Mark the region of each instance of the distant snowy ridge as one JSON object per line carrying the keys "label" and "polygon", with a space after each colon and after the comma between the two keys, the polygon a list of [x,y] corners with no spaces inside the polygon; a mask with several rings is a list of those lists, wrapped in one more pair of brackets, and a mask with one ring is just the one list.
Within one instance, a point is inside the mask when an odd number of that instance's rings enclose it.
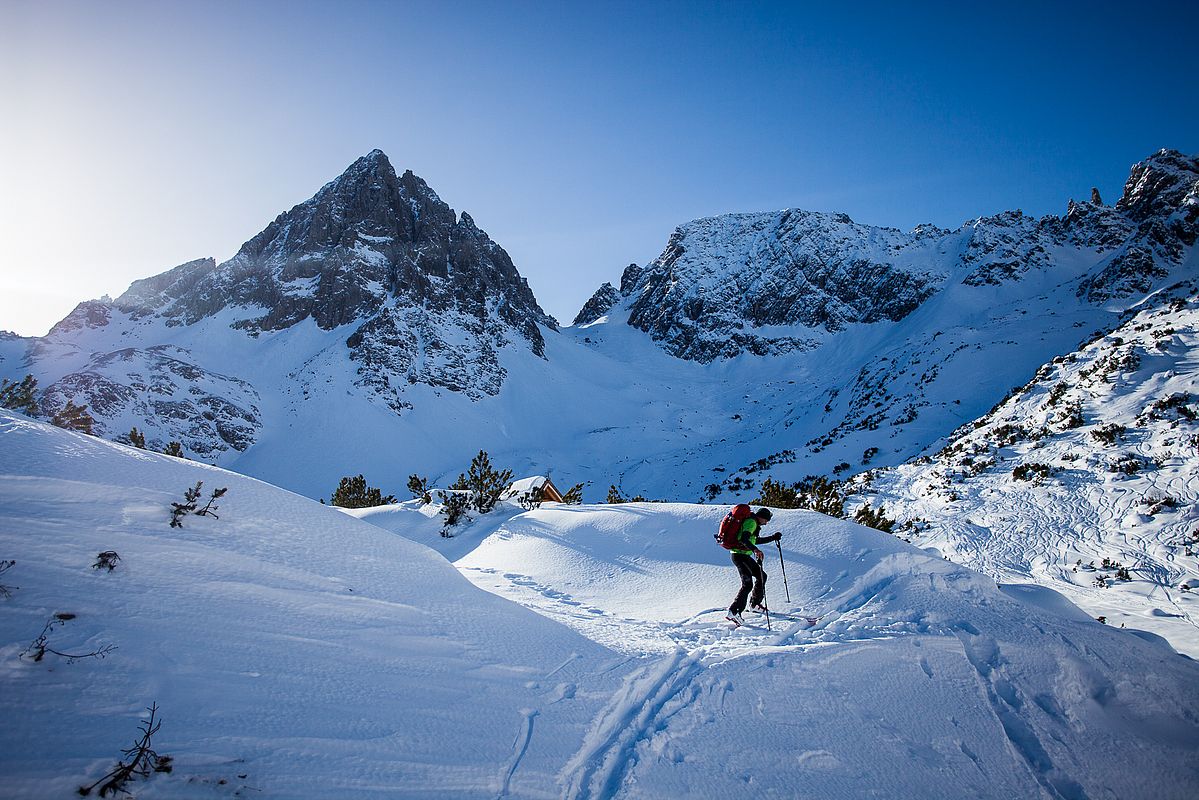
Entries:
{"label": "distant snowy ridge", "polygon": [[[1096,303],[1144,294],[1182,265],[1199,232],[1199,159],[1164,149],[1133,168],[1120,201],[1113,208],[1094,202],[1070,202],[1066,215],[1034,219],[1015,210],[975,220],[952,232],[926,225],[909,232],[856,224],[846,215],[789,210],[755,214],[728,214],[687,223],[675,230],[662,254],[622,284],[618,294],[606,283],[580,312],[575,324],[592,322],[623,300],[629,309],[628,324],[648,333],[677,357],[706,361],[747,352],[761,355],[817,347],[824,333],[836,333],[851,324],[901,320],[949,282],[978,287],[1022,280],[1032,270],[1062,281],[1077,281],[1079,294]],[[771,333],[771,326],[792,326],[809,335]]]}
{"label": "distant snowy ridge", "polygon": [[725,501],[753,492],[767,473],[787,480],[903,463],[984,412],[1053,357],[1070,352],[1092,333],[1120,325],[1122,312],[1157,290],[1195,273],[1196,159],[1164,150],[1136,166],[1119,204],[1073,203],[1065,217],[1034,219],[1013,211],[974,221],[954,233],[926,226],[909,233],[857,224],[842,215],[796,211],[727,215],[682,226],[661,258],[644,267],[633,265],[591,301],[575,326],[561,329],[542,311],[503,250],[411,173],[398,174],[377,150],[267,227],[224,265],[205,258],[134,284],[119,300],[88,301],[41,339],[0,338],[0,377],[36,376],[46,414],[71,401],[93,409],[99,435],[116,439],[136,426],[153,446],[179,440],[185,452],[315,496],[328,495],[341,476],[365,473],[394,493],[412,473],[451,480],[480,448],[523,474],[551,474],[569,485],[583,480],[590,500],[614,484],[628,496]]}

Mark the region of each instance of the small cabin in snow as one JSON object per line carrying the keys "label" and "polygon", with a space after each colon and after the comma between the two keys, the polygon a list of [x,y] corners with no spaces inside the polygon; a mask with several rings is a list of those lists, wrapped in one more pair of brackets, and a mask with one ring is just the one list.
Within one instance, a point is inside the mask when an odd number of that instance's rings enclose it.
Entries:
{"label": "small cabin in snow", "polygon": [[539,487],[541,491],[541,500],[545,502],[563,502],[563,498],[560,492],[550,479],[544,476],[534,476],[515,481],[504,493],[501,498],[505,500],[516,500]]}

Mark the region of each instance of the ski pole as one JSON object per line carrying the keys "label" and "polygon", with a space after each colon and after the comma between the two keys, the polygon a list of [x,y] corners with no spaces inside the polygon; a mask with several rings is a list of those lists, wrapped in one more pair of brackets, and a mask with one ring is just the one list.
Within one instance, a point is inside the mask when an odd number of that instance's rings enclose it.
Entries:
{"label": "ski pole", "polygon": [[764,571],[760,574],[763,578],[763,582],[761,582],[761,609],[763,609],[766,614],[766,630],[770,631],[770,606],[767,606],[766,601],[766,572]]}
{"label": "ski pole", "polygon": [[781,550],[781,543],[776,539],[776,548],[777,546],[780,560],[780,565],[784,582],[787,602],[790,603],[789,590],[785,570],[785,566]]}

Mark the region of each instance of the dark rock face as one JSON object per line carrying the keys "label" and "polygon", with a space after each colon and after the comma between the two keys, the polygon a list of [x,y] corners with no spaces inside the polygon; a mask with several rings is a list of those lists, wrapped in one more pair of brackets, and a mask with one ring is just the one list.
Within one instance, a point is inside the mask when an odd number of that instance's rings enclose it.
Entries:
{"label": "dark rock face", "polygon": [[1186,249],[1193,246],[1199,236],[1199,158],[1187,156],[1173,150],[1161,150],[1149,159],[1134,166],[1115,211],[1123,217],[1130,232],[1104,267],[1081,282],[1078,294],[1091,302],[1102,303],[1149,291],[1154,285],[1183,263]]}
{"label": "dark rock face", "polygon": [[188,352],[168,345],[145,349],[127,348],[96,356],[82,369],[69,374],[45,388],[40,402],[47,415],[63,407],[68,400],[84,402],[95,421],[95,433],[110,438],[127,432],[133,424],[145,431],[149,446],[160,450],[171,440],[179,440],[187,453],[208,458],[229,450],[242,451],[254,442],[261,427],[258,395],[247,382],[208,371],[184,359]]}
{"label": "dark rock face", "polygon": [[816,347],[817,337],[760,331],[766,326],[785,326],[837,332],[849,324],[901,319],[931,294],[940,279],[934,274],[899,267],[879,257],[878,239],[886,247],[901,245],[901,232],[858,225],[844,215],[829,215],[790,210],[773,214],[729,215],[694,222],[676,229],[662,255],[643,270],[626,270],[620,293],[631,299],[629,324],[649,333],[675,356],[705,362],[749,352],[763,356]]}
{"label": "dark rock face", "polygon": [[574,325],[588,324],[597,320],[607,313],[611,308],[619,302],[621,295],[611,283],[605,282],[584,305],[573,321]]}
{"label": "dark rock face", "polygon": [[[1090,202],[1070,202],[1065,216],[1030,217],[1017,210],[975,220],[952,232],[926,224],[909,233],[855,224],[847,216],[791,211],[763,214],[732,214],[688,223],[674,232],[661,255],[643,269],[633,265],[624,272],[618,294],[606,283],[582,310],[576,322],[593,321],[620,302],[630,310],[629,324],[647,332],[674,356],[703,362],[748,353],[769,354],[813,347],[821,334],[838,331],[850,324],[900,320],[953,279],[972,287],[997,286],[1058,268],[1062,249],[1089,251],[1085,257],[1099,260],[1093,272],[1078,278],[1078,295],[1096,304],[1147,292],[1183,262],[1186,251],[1199,237],[1199,160],[1165,149],[1133,168],[1121,200],[1113,207],[1104,205],[1095,190]],[[776,330],[779,326],[797,327],[791,334]]]}
{"label": "dark rock face", "polygon": [[[354,325],[346,334],[351,358],[361,364],[361,383],[383,393],[385,402],[398,409],[405,407],[399,389],[410,383],[424,383],[467,393],[473,397],[497,393],[505,375],[495,356],[512,334],[539,357],[545,354],[539,324],[556,330],[556,321],[542,310],[505,251],[490,239],[465,212],[459,216],[411,171],[398,176],[384,154],[377,150],[361,158],[309,200],[283,214],[241,248],[236,257],[218,266],[210,259],[194,261],[135,284],[115,302],[117,307],[135,317],[158,315],[172,325],[189,325],[232,308],[233,326],[252,334],[289,328],[310,318],[323,331]],[[442,363],[453,375],[435,374],[428,364]]]}
{"label": "dark rock face", "polygon": [[106,302],[93,300],[83,302],[77,305],[68,316],[62,319],[51,328],[48,337],[83,330],[101,328],[109,323],[111,308]]}

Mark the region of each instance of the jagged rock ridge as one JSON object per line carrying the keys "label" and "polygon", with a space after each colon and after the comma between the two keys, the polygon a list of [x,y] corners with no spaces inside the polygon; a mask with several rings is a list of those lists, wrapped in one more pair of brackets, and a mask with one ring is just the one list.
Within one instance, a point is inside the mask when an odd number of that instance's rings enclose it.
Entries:
{"label": "jagged rock ridge", "polygon": [[1077,281],[1079,296],[1098,304],[1143,293],[1180,265],[1199,230],[1199,159],[1164,149],[1135,167],[1115,208],[1100,204],[1094,191],[1090,202],[1070,202],[1066,215],[1034,218],[1015,210],[975,220],[952,232],[926,225],[909,232],[856,224],[846,216],[790,210],[757,214],[732,214],[693,221],[676,229],[662,254],[614,292],[608,283],[586,305],[575,322],[589,322],[622,302],[628,307],[628,324],[648,333],[674,356],[704,362],[748,352],[761,355],[808,349],[850,324],[900,320],[951,282],[982,288],[1020,280],[1031,271],[1050,273],[1058,269],[1062,249],[1082,251],[1092,266],[1083,276],[1063,276]]}

